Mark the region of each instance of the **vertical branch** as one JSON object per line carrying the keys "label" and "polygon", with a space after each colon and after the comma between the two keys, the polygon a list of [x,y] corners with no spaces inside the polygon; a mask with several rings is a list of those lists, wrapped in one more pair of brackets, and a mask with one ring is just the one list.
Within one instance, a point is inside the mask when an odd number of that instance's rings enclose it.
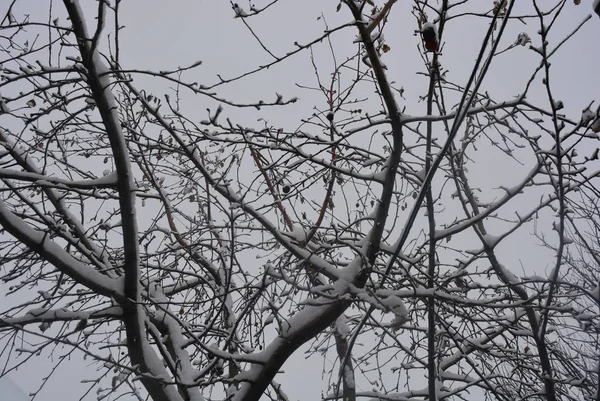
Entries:
{"label": "vertical branch", "polygon": [[[431,184],[426,188],[426,202],[429,236],[428,251],[427,286],[433,292],[427,299],[427,351],[428,388],[429,400],[433,401],[437,400],[436,346],[435,341],[436,334],[435,301],[434,291],[435,285],[436,267],[435,210]],[[437,51],[433,53],[431,64],[429,67],[429,83],[427,96],[426,115],[431,116],[433,111],[433,106],[436,82],[439,76],[439,67],[438,60],[439,54]],[[432,148],[433,122],[429,119],[426,124],[426,143],[425,166],[425,174],[427,175],[431,169],[433,159]],[[445,12],[447,8],[447,1],[443,0],[442,13],[440,20],[439,37],[440,43],[442,37]]]}
{"label": "vertical branch", "polygon": [[114,33],[115,37],[114,41],[115,45],[115,64],[120,67],[120,32],[119,11],[119,7],[122,0],[116,0],[114,7]]}
{"label": "vertical branch", "polygon": [[[433,401],[437,400],[437,356],[436,345],[435,341],[436,337],[436,303],[435,296],[432,295],[427,298],[427,338],[428,358],[427,362],[428,378],[428,388],[429,400]],[[435,207],[433,197],[432,188],[430,184],[426,189],[426,203],[429,235],[428,250],[427,287],[434,293],[436,279],[436,268]],[[426,115],[431,116],[433,112],[433,106],[435,95],[436,82],[438,81],[440,76],[439,63],[439,53],[434,50],[429,70],[429,81],[427,97]],[[432,152],[433,130],[433,122],[429,119],[426,124],[426,144],[425,167],[425,176],[428,175],[432,167],[433,156]],[[441,8],[437,39],[438,43],[441,43],[444,27],[446,21],[445,16],[448,6],[447,0],[444,0]]]}
{"label": "vertical branch", "polygon": [[273,197],[277,206],[280,211],[289,230],[292,231],[293,229],[293,222],[286,211],[285,208],[278,195],[277,192],[260,159],[260,154],[250,145],[249,147],[255,163],[257,167],[263,176],[268,187],[269,191]]}
{"label": "vertical branch", "polygon": [[344,315],[341,315],[336,321],[334,325],[334,335],[337,354],[340,361],[340,376],[342,379],[343,388],[342,397],[342,401],[356,401],[356,391],[354,371],[352,360],[349,356],[350,352],[349,342],[348,342],[345,331],[348,329]]}
{"label": "vertical branch", "polygon": [[[429,400],[433,401],[437,400],[436,382],[437,378],[436,369],[436,355],[435,338],[436,334],[435,313],[435,295],[430,295],[427,299],[427,337],[428,359],[427,363],[428,377],[428,386]],[[435,217],[435,211],[431,185],[426,189],[426,203],[429,235],[428,252],[427,287],[432,290],[435,288],[436,262]],[[435,81],[438,74],[437,61],[438,55],[436,51],[433,57],[432,65],[430,67],[429,87],[427,98],[427,115],[432,115],[432,110],[435,86]],[[433,157],[431,152],[432,148],[432,121],[428,120],[426,126],[426,141],[425,172],[428,173],[431,168],[431,164]]]}
{"label": "vertical branch", "polygon": [[[126,140],[121,129],[118,113],[118,106],[110,88],[109,70],[100,58],[97,41],[104,24],[104,13],[101,13],[93,42],[89,37],[83,13],[78,2],[71,0],[63,0],[69,15],[78,44],[83,66],[85,67],[89,87],[96,104],[112,150],[118,178],[118,186],[119,204],[122,223],[125,273],[124,290],[126,299],[123,303],[123,320],[126,330],[128,351],[133,365],[139,365],[142,373],[166,379],[167,372],[158,361],[158,358],[146,340],[145,319],[141,304],[138,235],[135,204],[135,188]],[[174,386],[164,386],[160,380],[143,375],[142,382],[155,401],[172,401],[182,399]],[[100,1],[99,7],[102,11],[106,5],[105,1]]]}
{"label": "vertical branch", "polygon": [[563,153],[561,136],[561,132],[564,126],[559,123],[557,115],[557,103],[554,99],[550,85],[550,65],[548,61],[547,37],[549,28],[545,25],[543,15],[537,4],[537,0],[533,2],[538,14],[540,22],[540,33],[542,45],[541,50],[542,61],[545,78],[543,82],[545,87],[552,113],[552,121],[554,133],[554,143],[557,182],[555,184],[559,206],[558,214],[559,220],[557,231],[559,241],[555,264],[550,277],[550,284],[545,306],[540,321],[540,341],[545,342],[550,308],[557,285],[557,281],[562,263],[565,244],[565,196],[563,162]]}
{"label": "vertical branch", "polygon": [[[350,59],[347,60],[335,69],[332,75],[332,79],[329,91],[329,100],[330,110],[327,116],[329,122],[330,140],[332,144],[331,147],[331,166],[335,166],[337,157],[336,152],[335,138],[334,134],[335,132],[334,117],[333,98],[335,78],[339,71]],[[323,221],[326,211],[331,199],[336,178],[337,177],[336,170],[332,169],[329,183],[321,207],[317,220],[309,232],[304,243],[308,244],[316,233]]]}
{"label": "vertical branch", "polygon": [[403,144],[403,138],[402,125],[400,119],[400,111],[387,78],[382,64],[370,34],[365,23],[360,9],[354,1],[346,1],[356,21],[356,26],[358,30],[371,65],[380,91],[387,109],[387,113],[391,123],[393,139],[393,146],[385,170],[384,183],[379,205],[377,208],[374,223],[375,227],[371,234],[367,252],[367,258],[370,264],[374,262],[376,254],[379,252],[381,240],[388,214],[395,185],[395,180],[401,156]]}

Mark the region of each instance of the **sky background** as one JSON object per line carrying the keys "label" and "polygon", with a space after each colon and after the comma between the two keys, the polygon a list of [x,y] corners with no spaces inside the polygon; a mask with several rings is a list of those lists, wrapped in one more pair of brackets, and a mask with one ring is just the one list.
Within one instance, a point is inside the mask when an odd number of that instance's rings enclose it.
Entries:
{"label": "sky background", "polygon": [[[158,70],[175,68],[203,60],[203,65],[192,73],[201,84],[217,83],[217,75],[232,77],[271,60],[240,20],[235,18],[229,2],[213,0],[177,0],[168,3],[157,0],[129,0],[122,3],[121,64],[128,69]],[[224,113],[251,126],[260,126],[259,118],[264,118],[273,124],[293,129],[301,124],[300,118],[326,107],[326,98],[301,89],[297,85],[315,86],[316,79],[308,51],[304,52],[282,64],[237,83],[219,89],[219,95],[243,102],[275,99],[275,91],[287,99],[297,95],[301,101],[288,107],[258,113],[253,109],[225,108]],[[336,13],[337,0],[287,1],[279,2],[267,12],[247,21],[272,52],[282,55],[294,48],[294,42],[304,44],[318,36],[326,23],[332,27],[351,20],[348,10]],[[600,93],[598,38],[600,34],[600,19],[596,14],[552,60],[553,90],[566,106],[566,112],[578,112]],[[398,99],[408,114],[425,114],[425,103],[414,100],[425,93],[426,79],[415,74],[423,65],[417,46],[420,40],[414,33],[417,27],[408,1],[400,0],[393,8],[384,35],[392,50],[383,57],[389,78],[404,89],[405,100]],[[496,101],[513,99],[523,87],[540,58],[526,47],[518,47],[500,56],[490,71],[483,87]],[[450,23],[447,27],[441,61],[455,82],[464,84],[486,28],[485,24],[473,20],[473,23]],[[58,367],[52,380],[39,395],[38,400],[77,400],[87,386],[79,382],[94,373],[94,367],[77,356]],[[284,366],[284,370],[294,373],[277,377],[294,399],[319,399],[321,386],[310,384],[322,381],[318,358],[307,364],[303,352],[296,352]],[[522,231],[500,247],[509,253],[513,263],[520,263],[530,274],[547,272],[551,260],[547,250],[532,242],[531,232]],[[477,170],[471,176],[473,183],[483,185],[488,181],[509,186],[514,185],[530,166],[515,166],[509,171],[496,168],[495,159],[503,156],[483,151]],[[15,383],[28,392],[40,385],[40,379],[56,361],[47,354],[11,374],[13,383],[8,379],[0,380],[0,390],[18,392]],[[551,47],[591,12],[591,0],[583,0],[579,7],[568,4],[552,38]],[[348,28],[332,36],[337,60],[342,61],[356,52],[355,29]],[[522,25],[515,22],[510,24],[500,49],[512,44],[520,32],[526,32],[538,47],[537,24]],[[322,75],[327,78],[333,66],[329,44],[323,43],[314,47],[314,57]],[[186,114],[206,118],[205,108],[214,105],[205,99],[184,95],[182,101]],[[32,19],[46,16],[45,2],[37,0],[18,1],[14,13],[30,14]],[[135,82],[137,86],[159,95],[169,90],[169,85],[148,77],[139,77]],[[84,0],[80,2],[86,11],[88,23],[93,22],[96,1]],[[56,16],[63,14],[61,2],[54,1]],[[480,1],[482,11],[491,8],[492,1]],[[540,87],[531,92],[532,97],[541,94]],[[585,149],[590,155],[595,149]],[[96,399],[91,393],[86,399]],[[239,5],[248,8],[246,2]]]}
{"label": "sky background", "polygon": [[29,399],[25,393],[10,377],[10,375],[5,375],[7,376],[0,377],[0,394],[3,400],[18,401],[26,401]]}

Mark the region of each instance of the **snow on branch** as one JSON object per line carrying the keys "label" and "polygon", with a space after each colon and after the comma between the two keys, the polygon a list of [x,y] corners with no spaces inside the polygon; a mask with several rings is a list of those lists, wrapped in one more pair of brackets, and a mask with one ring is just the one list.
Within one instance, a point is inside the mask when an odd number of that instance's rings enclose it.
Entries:
{"label": "snow on branch", "polygon": [[5,203],[0,199],[0,224],[11,234],[61,271],[71,277],[77,282],[102,295],[109,297],[124,298],[123,280],[119,279],[117,280],[110,278],[96,270],[93,266],[84,264],[73,257],[60,246],[50,239],[48,234],[32,227],[8,209]]}

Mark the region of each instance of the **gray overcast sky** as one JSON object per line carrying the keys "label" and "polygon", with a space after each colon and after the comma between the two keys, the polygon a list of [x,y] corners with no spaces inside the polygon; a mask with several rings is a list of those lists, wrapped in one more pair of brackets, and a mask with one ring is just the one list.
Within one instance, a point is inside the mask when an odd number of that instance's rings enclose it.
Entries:
{"label": "gray overcast sky", "polygon": [[29,398],[21,388],[17,384],[13,382],[9,375],[0,377],[0,393],[2,400],[13,401],[27,401]]}
{"label": "gray overcast sky", "polygon": [[[126,27],[122,32],[121,51],[123,67],[156,70],[172,68],[203,60],[203,67],[197,70],[198,82],[209,84],[217,81],[216,74],[231,77],[270,60],[269,56],[249,33],[240,19],[234,19],[229,2],[214,0],[179,0],[167,2],[159,0],[129,0],[122,3],[122,24]],[[315,77],[308,53],[304,52],[290,61],[222,90],[221,95],[241,101],[273,99],[276,91],[287,97],[298,96],[301,100],[289,109],[260,112],[260,117],[267,118],[274,124],[293,128],[300,124],[298,116],[308,116],[314,107],[325,108],[325,99],[298,88],[296,84],[315,85]],[[319,35],[325,21],[332,27],[351,20],[346,9],[336,14],[337,1],[328,0],[281,1],[262,16],[247,21],[269,48],[279,55],[294,49],[294,41],[303,44]],[[570,111],[579,110],[600,93],[598,38],[600,29],[600,18],[594,16],[553,60],[553,73],[561,78],[553,81],[553,89]],[[416,28],[409,1],[400,0],[393,10],[385,34],[392,50],[384,57],[390,79],[404,88],[406,101],[400,101],[409,114],[424,114],[425,105],[414,100],[425,92],[425,79],[414,74],[423,69],[416,45],[420,39],[413,34]],[[509,100],[519,92],[540,58],[524,46],[500,56],[490,72],[484,86],[496,100]],[[457,82],[465,82],[485,28],[483,24],[451,24],[447,27],[442,63]],[[58,369],[54,380],[40,393],[39,400],[76,400],[84,385],[78,384],[81,379],[93,375],[94,368],[76,358]],[[279,379],[290,391],[291,395],[309,399],[320,398],[319,387],[306,384],[321,380],[321,365],[305,364],[303,353],[296,353],[283,368],[287,371],[299,372],[293,375],[282,375]],[[538,247],[521,247],[523,241],[531,241],[524,232],[502,246],[518,250],[511,256],[533,270],[543,273],[547,268],[548,252]],[[46,356],[12,374],[14,381],[27,391],[33,390],[54,362]],[[515,177],[528,167],[515,166],[514,175],[494,168],[494,158],[489,155],[481,156],[491,160],[472,176],[475,183],[506,181],[506,185],[515,184]],[[333,36],[336,55],[340,61],[356,52],[354,29],[349,28]],[[569,6],[565,12],[568,17],[557,31],[563,35],[568,32],[591,11],[591,1],[583,0],[580,7]],[[30,13],[33,19],[46,13],[46,1],[29,0],[17,2],[16,12]],[[536,24],[524,25],[512,23],[504,41],[506,46],[512,43],[520,32],[527,32],[537,46]],[[328,45],[324,43],[315,47],[315,58],[324,75],[330,72],[332,63]],[[225,112],[250,125],[259,125],[255,110],[226,108]],[[160,94],[167,90],[167,86],[152,79],[140,78],[136,80],[138,87]],[[205,118],[205,104],[203,98],[184,98],[189,112],[200,114],[198,119]],[[88,24],[93,23],[96,1],[82,0],[82,4],[88,13]],[[492,5],[492,1],[481,1],[483,9]],[[63,5],[56,0],[53,7],[58,11]]]}

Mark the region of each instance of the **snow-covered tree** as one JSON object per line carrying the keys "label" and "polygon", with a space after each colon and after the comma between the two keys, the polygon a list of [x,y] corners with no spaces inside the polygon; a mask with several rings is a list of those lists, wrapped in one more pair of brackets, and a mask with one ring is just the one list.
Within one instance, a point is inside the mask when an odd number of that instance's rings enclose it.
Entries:
{"label": "snow-covered tree", "polygon": [[[289,399],[358,400],[598,400],[600,301],[598,155],[600,124],[596,1],[544,0],[332,0],[224,2],[87,0],[37,1],[12,0],[0,6],[0,271],[4,296],[0,309],[1,374],[32,369],[31,394],[42,400],[57,367],[67,366],[82,383],[77,398],[168,401]],[[51,358],[50,370],[41,374],[34,364]]]}

